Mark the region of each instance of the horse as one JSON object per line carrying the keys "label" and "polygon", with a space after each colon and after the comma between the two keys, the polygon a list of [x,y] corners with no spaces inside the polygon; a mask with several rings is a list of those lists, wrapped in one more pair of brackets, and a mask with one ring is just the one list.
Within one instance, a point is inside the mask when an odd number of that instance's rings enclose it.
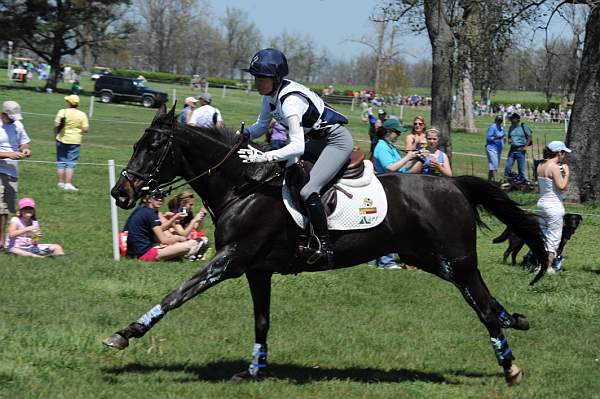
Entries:
{"label": "horse", "polygon": [[[253,302],[255,329],[255,341],[249,367],[231,378],[236,382],[259,380],[266,376],[271,281],[273,273],[288,274],[322,271],[321,265],[308,263],[297,258],[296,250],[298,238],[304,233],[294,222],[284,206],[281,191],[283,166],[275,163],[251,164],[243,163],[236,154],[237,149],[248,144],[248,139],[227,129],[210,129],[179,125],[176,119],[175,106],[168,112],[163,104],[134,147],[133,155],[110,193],[121,208],[131,209],[147,189],[163,189],[181,180],[190,185],[201,197],[213,220],[216,255],[194,274],[138,319],[103,340],[104,345],[121,350],[127,347],[131,338],[140,338],[168,313],[204,291],[228,279],[246,276]],[[547,259],[542,233],[535,216],[523,210],[503,192],[491,184],[477,177],[465,176],[451,178],[393,173],[377,175],[385,190],[389,204],[388,213],[381,224],[365,230],[331,231],[331,240],[334,246],[334,268],[344,268],[361,264],[391,252],[397,253],[401,260],[452,283],[475,312],[489,333],[494,353],[509,385],[517,384],[523,377],[523,370],[513,362],[514,357],[502,329],[528,330],[529,322],[526,316],[516,313],[511,314],[489,292],[477,267],[476,237],[477,227],[483,225],[479,215],[480,208],[491,213],[520,236],[541,260]],[[542,278],[545,268],[541,268],[531,284]]]}

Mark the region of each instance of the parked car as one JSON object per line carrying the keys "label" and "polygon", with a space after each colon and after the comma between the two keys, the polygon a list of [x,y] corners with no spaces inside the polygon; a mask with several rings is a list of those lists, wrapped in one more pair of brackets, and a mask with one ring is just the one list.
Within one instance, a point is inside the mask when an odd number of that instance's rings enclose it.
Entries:
{"label": "parked car", "polygon": [[94,88],[94,95],[100,98],[103,103],[125,101],[142,103],[143,106],[148,108],[153,107],[157,107],[168,101],[168,94],[154,90],[146,86],[144,80],[135,78],[112,76],[114,75],[102,75],[96,80]]}

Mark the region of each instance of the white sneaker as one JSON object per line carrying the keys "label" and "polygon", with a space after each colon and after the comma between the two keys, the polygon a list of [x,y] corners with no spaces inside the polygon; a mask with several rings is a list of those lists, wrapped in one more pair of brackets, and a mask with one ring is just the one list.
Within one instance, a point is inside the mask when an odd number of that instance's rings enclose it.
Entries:
{"label": "white sneaker", "polygon": [[64,190],[69,191],[79,191],[79,189],[70,183],[65,183],[64,188]]}
{"label": "white sneaker", "polygon": [[203,241],[200,241],[191,248],[188,253],[187,256],[189,259],[193,259],[197,258],[198,254],[202,255],[203,254],[202,250],[208,245]]}
{"label": "white sneaker", "polygon": [[58,188],[60,189],[64,189],[65,187],[65,183],[61,182],[60,181],[57,185]]}

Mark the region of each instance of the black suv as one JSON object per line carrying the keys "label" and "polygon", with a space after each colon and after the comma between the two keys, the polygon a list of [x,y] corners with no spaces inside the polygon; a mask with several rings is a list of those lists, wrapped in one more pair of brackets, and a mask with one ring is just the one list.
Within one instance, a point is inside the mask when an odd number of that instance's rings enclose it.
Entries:
{"label": "black suv", "polygon": [[154,90],[146,86],[144,80],[133,78],[113,76],[114,75],[102,75],[96,80],[94,88],[94,95],[100,98],[103,103],[122,101],[141,102],[143,106],[148,108],[153,107],[157,107],[168,101],[168,94]]}

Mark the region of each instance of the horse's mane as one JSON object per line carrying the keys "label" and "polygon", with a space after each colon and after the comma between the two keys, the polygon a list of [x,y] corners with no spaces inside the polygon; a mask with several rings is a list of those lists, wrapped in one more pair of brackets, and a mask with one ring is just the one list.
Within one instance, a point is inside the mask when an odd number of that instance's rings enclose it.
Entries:
{"label": "horse's mane", "polygon": [[[229,150],[240,143],[240,135],[231,129],[227,128],[205,127],[199,127],[187,125],[182,125],[178,123],[175,130],[182,130],[185,134],[196,135],[201,135],[205,138],[207,138],[224,149]],[[240,171],[250,180],[257,181],[264,181],[280,172],[283,167],[277,163],[256,163],[246,164],[239,162],[235,163],[231,163],[228,167],[238,167]],[[268,146],[264,144],[260,144],[244,138],[239,148],[246,148],[248,144],[263,151],[268,151]],[[232,156],[237,158],[237,154],[232,154]],[[280,182],[275,181],[272,183],[279,184]]]}

